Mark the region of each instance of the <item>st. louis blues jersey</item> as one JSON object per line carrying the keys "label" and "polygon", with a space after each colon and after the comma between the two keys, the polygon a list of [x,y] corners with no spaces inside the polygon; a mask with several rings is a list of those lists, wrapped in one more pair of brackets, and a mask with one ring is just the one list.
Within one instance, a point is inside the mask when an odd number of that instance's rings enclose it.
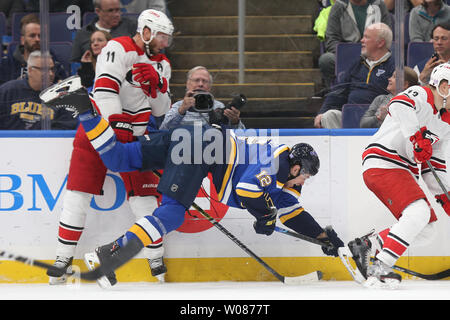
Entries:
{"label": "st. louis blues jersey", "polygon": [[290,148],[283,144],[278,144],[269,139],[242,137],[237,137],[230,131],[231,135],[226,135],[230,141],[227,163],[215,167],[213,174],[213,179],[218,195],[218,200],[232,207],[246,209],[253,215],[258,217],[268,213],[270,207],[277,207],[281,221],[302,213],[303,209],[297,200],[300,195],[301,185],[295,189],[284,186],[289,176],[289,164],[288,157]]}

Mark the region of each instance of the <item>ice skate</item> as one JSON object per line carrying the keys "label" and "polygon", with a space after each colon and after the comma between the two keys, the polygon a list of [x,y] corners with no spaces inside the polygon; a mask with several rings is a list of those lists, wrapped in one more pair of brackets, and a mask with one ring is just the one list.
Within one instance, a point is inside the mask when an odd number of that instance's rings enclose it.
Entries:
{"label": "ice skate", "polygon": [[82,86],[80,76],[75,75],[65,79],[62,81],[42,91],[39,96],[44,103],[49,107],[60,109],[62,108],[72,113],[74,118],[83,113],[90,110],[95,115],[95,108],[92,106],[89,95],[86,89]]}
{"label": "ice skate", "polygon": [[162,256],[157,258],[152,259],[148,259],[148,261],[151,271],[152,276],[156,277],[160,283],[166,282],[165,281],[165,275],[167,271],[167,268],[164,263],[163,257]]}
{"label": "ice skate", "polygon": [[[84,259],[85,263],[89,269],[89,270],[93,270],[97,266],[104,263],[109,258],[114,255],[114,254],[120,247],[115,243],[117,242],[112,242],[112,243],[96,248],[94,252],[86,253]],[[112,272],[98,279],[97,281],[100,287],[106,289],[110,288],[116,284],[117,282],[116,276],[114,272]]]}
{"label": "ice skate", "polygon": [[378,288],[397,289],[402,279],[401,275],[394,272],[392,268],[385,264],[380,260],[376,259],[373,264],[368,267],[367,272],[367,279],[363,285],[368,288]]}
{"label": "ice skate", "polygon": [[72,265],[73,257],[69,257],[57,256],[55,261],[54,266],[60,269],[60,271],[52,270],[47,270],[47,274],[49,277],[49,284],[52,285],[59,285],[64,284],[67,282],[67,278],[69,277],[72,272]]}
{"label": "ice skate", "polygon": [[[367,278],[367,269],[369,265],[370,261],[370,256],[371,252],[372,244],[369,238],[373,234],[374,230],[373,230],[368,234],[349,242],[347,247],[342,247],[338,249],[338,253],[341,260],[355,281],[359,283],[363,283]],[[350,259],[351,257],[357,267],[355,269],[351,263]]]}

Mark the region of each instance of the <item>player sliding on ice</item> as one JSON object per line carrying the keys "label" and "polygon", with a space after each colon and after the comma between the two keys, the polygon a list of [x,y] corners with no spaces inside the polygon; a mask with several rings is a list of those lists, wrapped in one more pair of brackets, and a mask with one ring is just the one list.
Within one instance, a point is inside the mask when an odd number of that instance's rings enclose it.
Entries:
{"label": "player sliding on ice", "polygon": [[[433,69],[428,87],[414,86],[399,94],[390,101],[388,114],[382,125],[362,154],[363,166],[363,179],[367,186],[391,212],[398,221],[393,226],[375,234],[371,233],[348,243],[348,247],[340,248],[338,254],[356,281],[363,283],[367,287],[382,287],[397,288],[401,280],[401,276],[393,271],[391,267],[413,242],[422,243],[426,240],[430,241],[435,232],[434,228],[437,218],[418,182],[419,173],[429,189],[448,215],[450,215],[450,201],[443,189],[448,190],[448,186],[440,186],[429,166],[430,164],[441,181],[446,181],[446,166],[445,161],[447,141],[450,137],[449,114],[446,108],[450,108],[449,102],[450,64],[446,63]],[[351,256],[355,261],[358,268],[353,268],[348,261]],[[375,254],[375,262],[370,265],[370,257]]]}
{"label": "player sliding on ice", "polygon": [[[192,205],[204,178],[211,171],[214,185],[218,192],[218,200],[229,206],[248,210],[256,219],[253,226],[257,233],[269,235],[273,233],[277,217],[288,227],[302,234],[319,239],[328,244],[333,244],[332,248],[322,247],[323,252],[328,255],[337,256],[337,248],[344,245],[332,228],[323,229],[298,201],[302,185],[311,176],[317,174],[320,165],[318,155],[309,144],[299,143],[290,148],[285,145],[278,145],[268,140],[263,143],[252,144],[248,138],[238,138],[232,130],[225,130],[218,126],[185,126],[167,131],[156,131],[139,138],[136,142],[122,143],[117,140],[114,131],[106,120],[100,116],[92,106],[89,97],[80,84],[78,76],[73,76],[41,93],[42,100],[48,105],[72,110],[79,119],[89,139],[107,168],[113,171],[122,172],[140,170],[144,171],[165,169],[158,186],[158,191],[162,193],[162,204],[155,211],[140,219],[120,238],[110,243],[95,249],[94,258],[98,259],[102,273],[110,278],[114,275],[114,270],[135,256],[143,248],[159,240],[166,234],[178,228],[183,223],[186,210]],[[107,277],[103,277],[99,284],[106,288],[109,282]]]}

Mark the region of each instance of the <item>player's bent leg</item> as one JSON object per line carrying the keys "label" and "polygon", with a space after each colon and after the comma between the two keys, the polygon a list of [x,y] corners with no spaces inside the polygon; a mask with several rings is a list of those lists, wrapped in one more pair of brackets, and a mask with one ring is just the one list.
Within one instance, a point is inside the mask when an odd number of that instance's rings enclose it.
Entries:
{"label": "player's bent leg", "polygon": [[56,272],[48,269],[47,274],[49,277],[49,284],[53,285],[66,283],[67,279],[66,272],[70,273],[74,255],[79,240],[84,229],[86,219],[86,215],[91,199],[91,195],[86,193],[71,190],[67,190],[64,199],[63,208],[59,222],[57,247],[56,252],[55,266],[61,269],[61,272]]}
{"label": "player's bent leg", "polygon": [[152,216],[146,216],[140,219],[127,231],[123,237],[111,243],[96,249],[95,253],[89,253],[85,255],[85,261],[89,269],[93,269],[99,262],[105,276],[98,281],[100,286],[104,288],[114,285],[117,281],[111,281],[114,270],[125,263],[136,255],[142,248],[158,242],[164,235],[178,228],[183,222],[186,209],[183,205],[176,200],[163,195],[161,206],[157,208]]}

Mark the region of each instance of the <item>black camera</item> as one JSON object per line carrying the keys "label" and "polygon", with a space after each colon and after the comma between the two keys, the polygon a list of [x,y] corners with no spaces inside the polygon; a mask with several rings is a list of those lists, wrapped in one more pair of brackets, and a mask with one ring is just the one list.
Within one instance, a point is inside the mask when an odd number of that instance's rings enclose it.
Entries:
{"label": "black camera", "polygon": [[195,100],[195,104],[194,106],[190,108],[190,111],[205,113],[209,112],[213,110],[214,102],[214,97],[210,92],[199,90],[194,91],[194,92],[193,96]]}
{"label": "black camera", "polygon": [[210,111],[209,114],[209,121],[211,125],[215,124],[218,125],[224,125],[228,124],[229,120],[224,114],[224,110],[227,109],[231,109],[231,107],[234,107],[239,110],[246,104],[247,100],[245,96],[246,95],[240,94],[235,96],[234,96],[232,100],[224,109],[222,108],[215,109]]}

